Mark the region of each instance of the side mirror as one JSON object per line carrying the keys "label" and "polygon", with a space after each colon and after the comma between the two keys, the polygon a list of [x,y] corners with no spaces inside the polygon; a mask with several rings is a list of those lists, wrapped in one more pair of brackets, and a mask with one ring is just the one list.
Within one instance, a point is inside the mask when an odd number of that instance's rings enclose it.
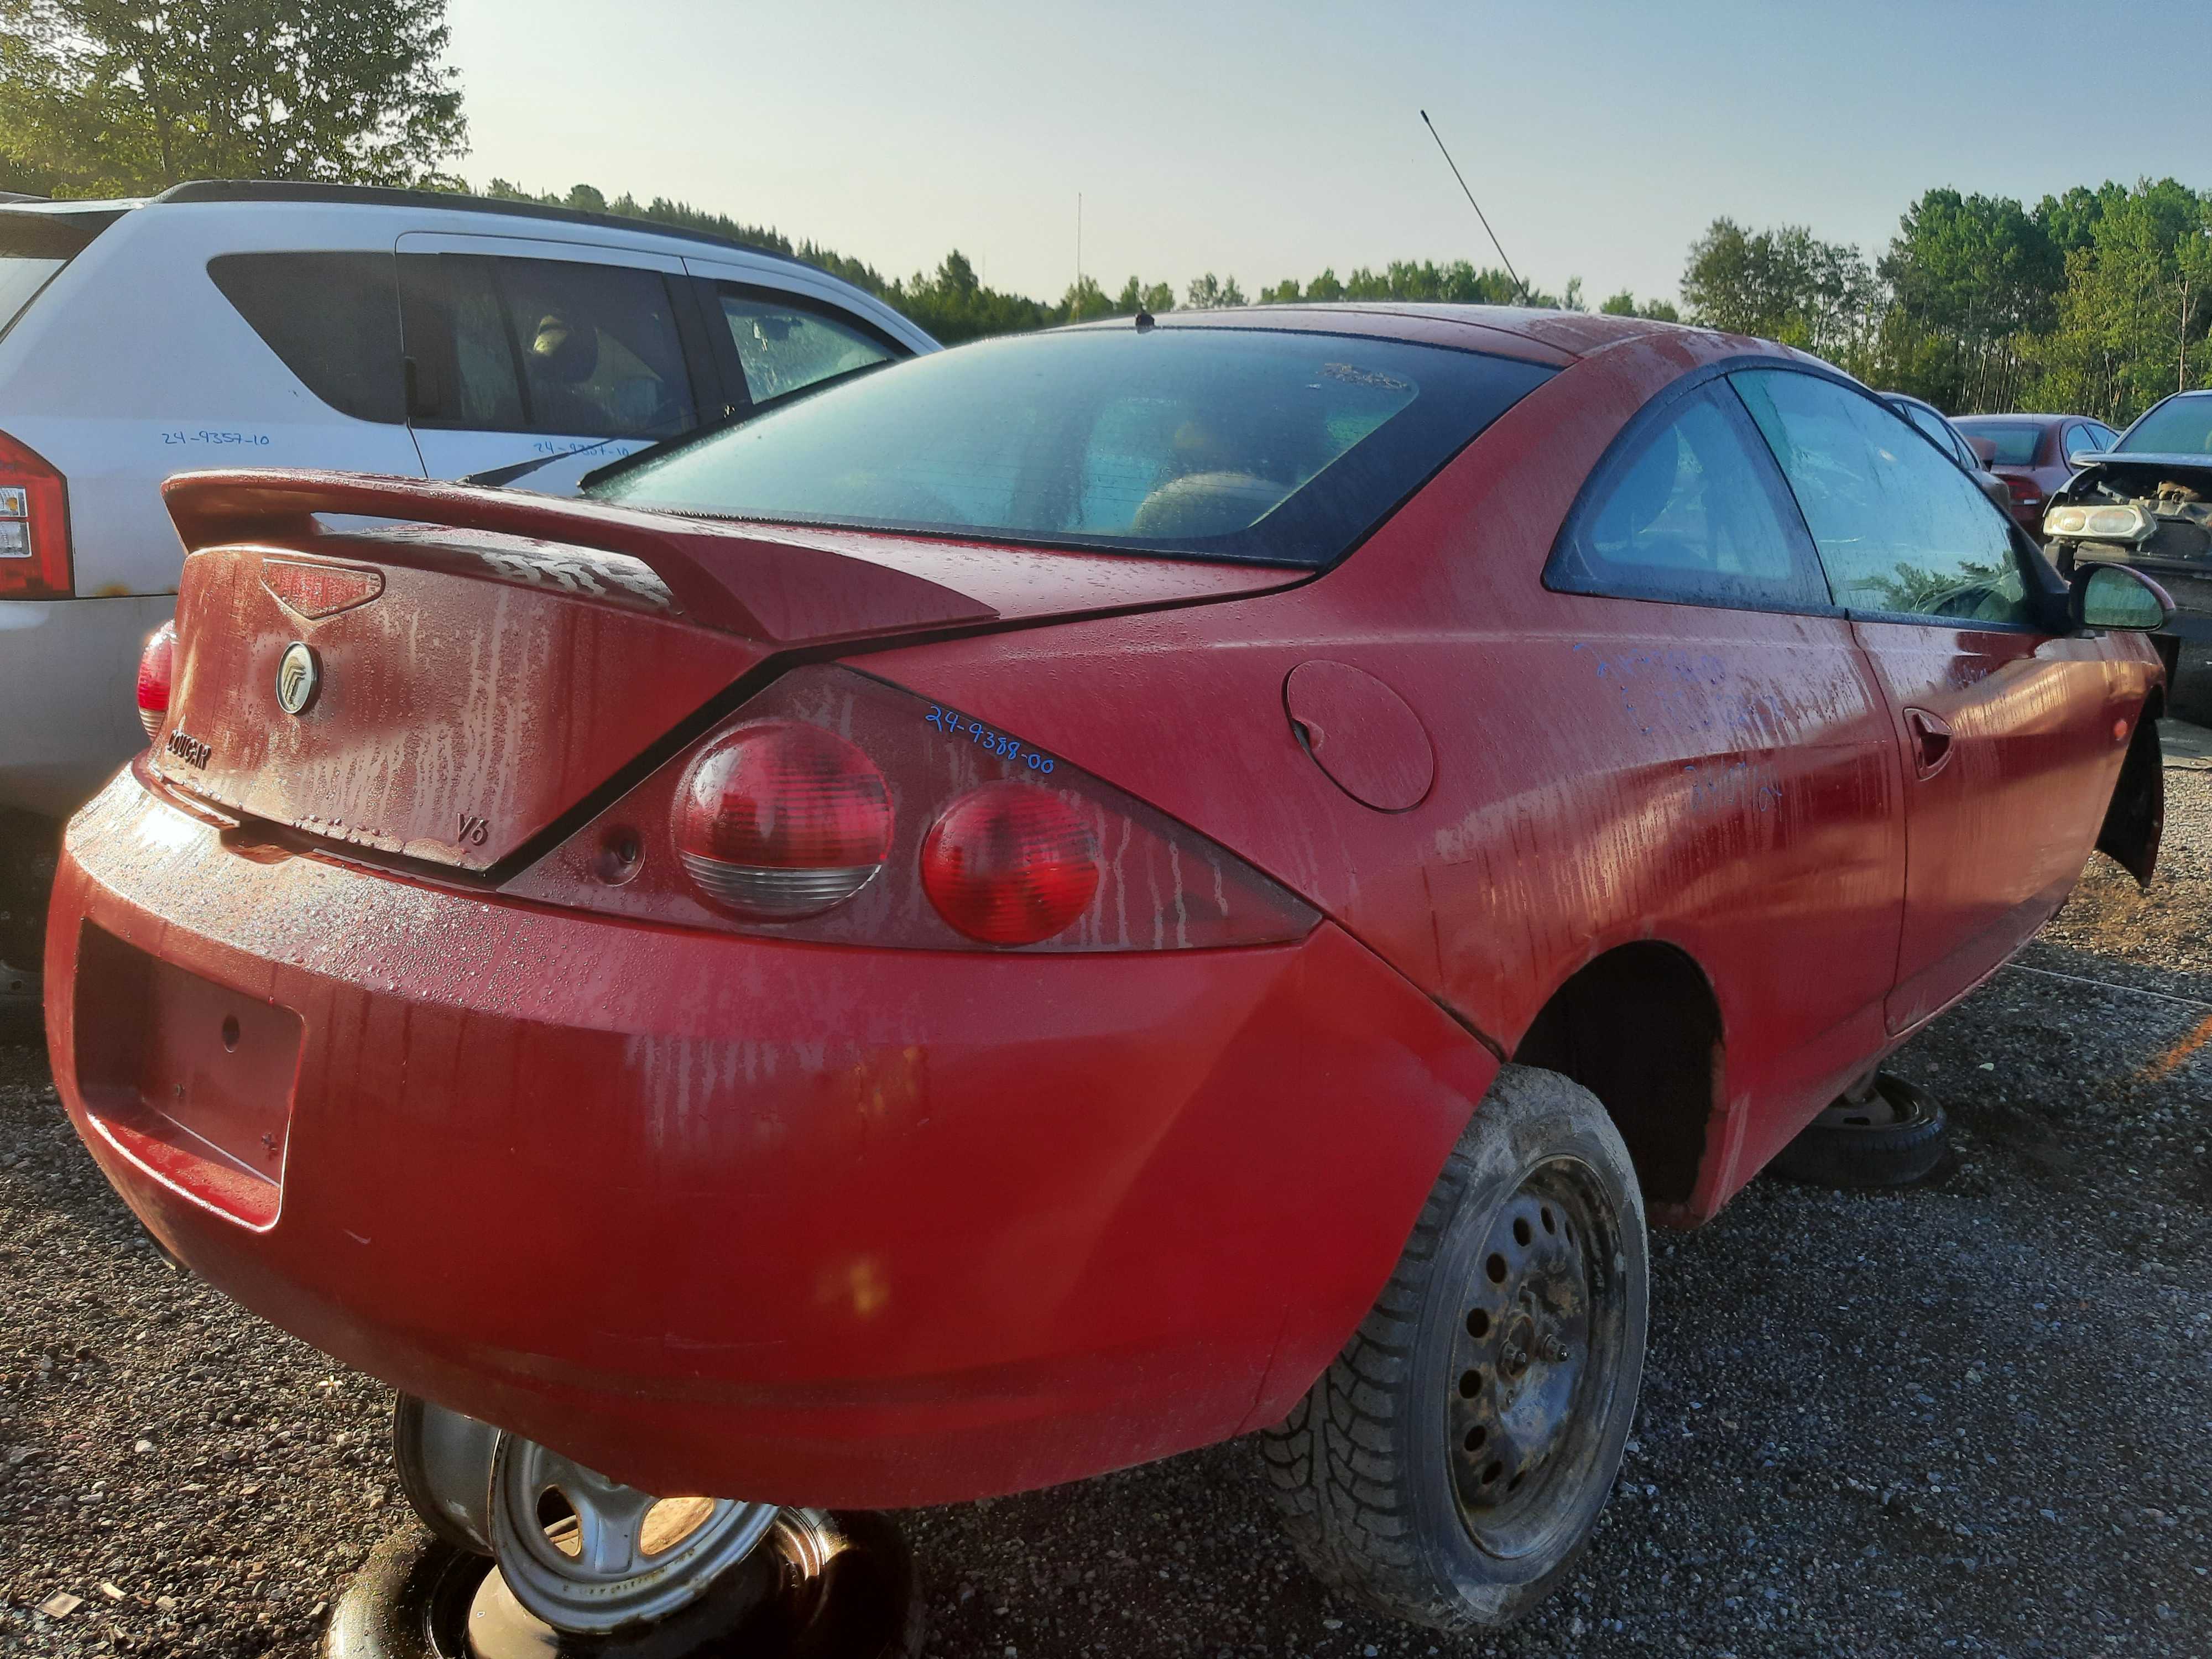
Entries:
{"label": "side mirror", "polygon": [[1961,434],[1966,436],[1966,444],[1984,469],[1990,468],[1996,460],[1996,448],[1993,441],[1984,437],[1969,434]]}
{"label": "side mirror", "polygon": [[2075,625],[2081,629],[2150,631],[2166,627],[2173,614],[2172,600],[2161,586],[2137,570],[2123,565],[2098,562],[2079,564],[2071,582],[2071,607]]}

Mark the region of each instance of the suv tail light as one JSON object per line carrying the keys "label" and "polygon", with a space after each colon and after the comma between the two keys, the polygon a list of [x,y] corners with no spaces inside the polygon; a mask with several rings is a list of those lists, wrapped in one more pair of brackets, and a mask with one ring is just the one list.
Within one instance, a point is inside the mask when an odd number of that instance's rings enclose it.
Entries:
{"label": "suv tail light", "polygon": [[74,593],[65,483],[62,475],[30,449],[0,432],[0,599],[67,598]]}
{"label": "suv tail light", "polygon": [[942,951],[991,947],[1054,952],[1171,950],[1279,943],[1304,937],[1319,914],[1230,853],[1141,801],[1018,739],[849,668],[817,665],[792,671],[501,890],[513,896],[659,922],[811,941]]}
{"label": "suv tail light", "polygon": [[176,632],[173,620],[165,623],[149,636],[143,650],[137,670],[136,697],[139,717],[150,743],[157,735],[165,720],[170,705]]}

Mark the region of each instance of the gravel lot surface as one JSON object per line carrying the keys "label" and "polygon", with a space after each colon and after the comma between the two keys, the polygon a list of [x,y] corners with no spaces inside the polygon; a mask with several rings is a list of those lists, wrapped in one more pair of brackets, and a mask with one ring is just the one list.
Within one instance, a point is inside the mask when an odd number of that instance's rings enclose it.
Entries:
{"label": "gravel lot surface", "polygon": [[[1658,1240],[1652,1353],[1637,1438],[1598,1538],[1565,1591],[1502,1638],[1443,1641],[1337,1604],[1306,1578],[1276,1530],[1249,1445],[1238,1443],[1040,1494],[908,1517],[931,1600],[931,1652],[1000,1659],[1066,1655],[1937,1654],[2201,1656],[2212,1651],[2212,771],[2170,769],[2166,858],[2148,897],[2100,859],[2075,900],[2018,963],[1910,1045],[1895,1062],[1949,1106],[1957,1158],[1928,1188],[1866,1197],[1758,1182],[1710,1229]],[[349,1569],[405,1515],[386,1454],[382,1389],[264,1326],[160,1261],[68,1130],[52,1097],[35,1027],[0,1028],[0,1651],[306,1656]],[[58,1618],[36,1609],[58,1592],[82,1601]]]}

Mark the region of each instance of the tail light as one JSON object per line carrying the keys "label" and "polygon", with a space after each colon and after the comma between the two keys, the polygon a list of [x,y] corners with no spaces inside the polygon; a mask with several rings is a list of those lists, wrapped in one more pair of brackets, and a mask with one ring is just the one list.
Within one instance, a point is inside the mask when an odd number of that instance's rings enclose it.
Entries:
{"label": "tail light", "polygon": [[892,818],[884,778],[863,753],[831,732],[795,722],[744,726],[710,743],[688,769],[677,802],[674,842],[679,862],[704,895],[734,915],[758,921],[786,921],[817,915],[848,899],[878,873],[889,850]]}
{"label": "tail light", "polygon": [[176,633],[173,620],[165,623],[150,635],[142,651],[137,678],[136,697],[139,717],[150,742],[157,735],[166,718],[170,705]]}
{"label": "tail light", "polygon": [[1030,783],[1010,780],[988,783],[954,802],[928,830],[921,852],[921,886],[941,917],[963,935],[983,943],[1007,945],[1035,944],[1064,931],[1090,904],[1099,884],[1097,842],[1088,823],[1059,795]]}
{"label": "tail light", "polygon": [[0,599],[67,598],[74,592],[65,484],[63,476],[36,453],[4,434],[0,434]]}
{"label": "tail light", "polygon": [[1019,739],[848,668],[817,665],[788,672],[688,751],[665,764],[501,890],[518,896],[659,922],[819,942],[943,951],[989,947],[1054,952],[1171,950],[1277,943],[1304,937],[1319,915],[1231,853],[1144,803]]}
{"label": "tail light", "polygon": [[2006,472],[2001,476],[2014,502],[2024,508],[2039,506],[2044,497],[2040,488],[2032,477]]}

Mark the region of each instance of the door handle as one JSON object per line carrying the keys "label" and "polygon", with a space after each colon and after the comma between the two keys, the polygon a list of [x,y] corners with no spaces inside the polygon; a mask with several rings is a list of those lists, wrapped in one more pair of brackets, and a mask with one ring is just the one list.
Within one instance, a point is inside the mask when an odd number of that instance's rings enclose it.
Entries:
{"label": "door handle", "polygon": [[1948,760],[1954,736],[1950,726],[1942,718],[1923,708],[1908,708],[1903,712],[1917,775],[1923,781],[1935,775]]}

